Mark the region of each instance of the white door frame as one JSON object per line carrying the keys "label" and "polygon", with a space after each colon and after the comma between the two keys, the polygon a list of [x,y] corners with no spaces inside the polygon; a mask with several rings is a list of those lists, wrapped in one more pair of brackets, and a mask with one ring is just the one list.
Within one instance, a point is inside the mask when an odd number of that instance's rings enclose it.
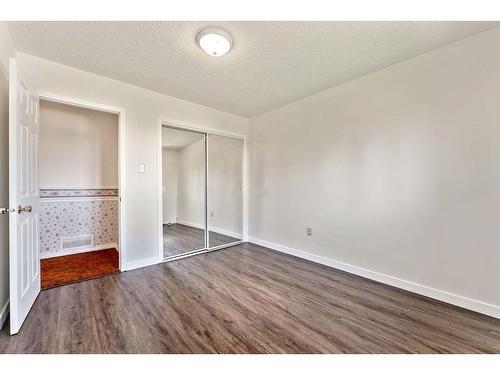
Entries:
{"label": "white door frame", "polygon": [[119,237],[118,241],[119,261],[119,267],[122,272],[126,269],[126,253],[125,220],[125,173],[125,162],[124,158],[125,154],[125,110],[122,108],[101,104],[95,103],[73,98],[61,96],[56,94],[40,92],[39,95],[40,100],[49,101],[68,105],[83,108],[116,114],[118,115],[118,200],[119,222]]}
{"label": "white door frame", "polygon": [[[157,182],[157,196],[158,250],[158,260],[164,261],[163,252],[163,213],[162,162],[162,126],[169,126],[189,131],[205,133],[208,135],[218,135],[243,140],[242,185],[243,206],[242,213],[243,235],[242,242],[248,242],[248,199],[249,151],[248,136],[241,133],[230,132],[201,126],[194,126],[190,124],[186,124],[160,117],[158,120],[157,145],[157,173],[158,177]],[[223,245],[210,249],[206,249],[209,251],[216,250],[227,246]],[[205,163],[208,163],[207,157],[208,151],[206,146],[205,151]],[[181,258],[191,254],[185,254],[178,257]],[[208,223],[208,216],[205,221]],[[209,203],[205,201],[205,206]]]}

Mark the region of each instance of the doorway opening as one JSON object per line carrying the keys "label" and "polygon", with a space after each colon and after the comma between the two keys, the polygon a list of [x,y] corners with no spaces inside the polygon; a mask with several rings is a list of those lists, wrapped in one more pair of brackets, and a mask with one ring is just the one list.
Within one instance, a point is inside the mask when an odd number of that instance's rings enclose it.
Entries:
{"label": "doorway opening", "polygon": [[164,260],[172,260],[240,244],[243,238],[243,138],[227,136],[162,124],[161,129],[161,153],[160,164],[161,168],[160,221],[161,232],[160,239],[160,251]]}
{"label": "doorway opening", "polygon": [[40,99],[40,134],[38,155],[39,159],[40,207],[40,239],[41,285],[43,289],[112,274],[120,271],[119,154],[119,114],[47,99]]}

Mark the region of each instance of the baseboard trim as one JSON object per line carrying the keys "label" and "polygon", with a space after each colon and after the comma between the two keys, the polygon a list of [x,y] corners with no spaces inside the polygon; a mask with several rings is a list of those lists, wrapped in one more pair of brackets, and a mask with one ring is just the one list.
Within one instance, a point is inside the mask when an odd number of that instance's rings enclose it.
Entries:
{"label": "baseboard trim", "polygon": [[203,229],[206,227],[202,224],[195,223],[179,220],[178,219],[176,223],[179,224],[192,227],[199,229]]}
{"label": "baseboard trim", "polygon": [[123,270],[121,271],[128,271],[153,265],[158,264],[163,262],[163,259],[158,257],[150,257],[152,258],[148,258],[135,261],[129,262],[126,263]]}
{"label": "baseboard trim", "polygon": [[[234,232],[220,228],[214,227],[209,227],[209,230],[213,232],[240,239],[242,238],[242,235],[235,232]],[[177,224],[179,224],[193,227],[195,228],[204,230],[204,225],[195,223],[192,223],[184,221],[179,221],[178,219]]]}
{"label": "baseboard trim", "polygon": [[235,232],[234,232],[220,228],[214,227],[209,227],[209,230],[213,232],[231,237],[236,238],[240,240],[242,239],[242,235]]}
{"label": "baseboard trim", "polygon": [[7,319],[7,318],[9,314],[9,300],[7,300],[7,301],[0,311],[0,330],[2,329],[3,325]]}
{"label": "baseboard trim", "polygon": [[98,245],[90,247],[86,247],[82,249],[71,249],[63,251],[53,252],[42,254],[40,254],[40,259],[45,259],[57,257],[77,254],[107,249],[114,248],[118,250],[118,245],[115,243],[110,243],[106,244]]}
{"label": "baseboard trim", "polygon": [[250,237],[249,242],[274,250],[308,260],[337,269],[353,274],[415,293],[470,310],[500,319],[500,306],[493,305],[491,304],[430,287],[406,280],[353,265],[307,252],[282,245]]}

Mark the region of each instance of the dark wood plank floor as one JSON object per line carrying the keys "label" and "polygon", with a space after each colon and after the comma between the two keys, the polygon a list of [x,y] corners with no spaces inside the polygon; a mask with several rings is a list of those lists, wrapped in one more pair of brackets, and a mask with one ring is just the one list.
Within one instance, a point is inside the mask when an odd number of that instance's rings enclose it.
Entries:
{"label": "dark wood plank floor", "polygon": [[119,272],[119,254],[117,250],[113,248],[107,249],[45,259],[41,259],[41,287],[44,289],[62,285],[74,282],[86,280],[110,274]]}
{"label": "dark wood plank floor", "polygon": [[19,334],[10,338],[7,326],[0,334],[0,352],[17,353],[500,353],[500,320],[479,314],[254,245],[244,244],[228,249],[92,280],[42,291]]}
{"label": "dark wood plank floor", "polygon": [[[164,259],[171,256],[180,255],[195,250],[204,249],[204,230],[181,224],[172,224],[170,225],[163,225],[163,241]],[[239,239],[212,231],[210,231],[209,241],[210,247],[214,247],[238,241]]]}

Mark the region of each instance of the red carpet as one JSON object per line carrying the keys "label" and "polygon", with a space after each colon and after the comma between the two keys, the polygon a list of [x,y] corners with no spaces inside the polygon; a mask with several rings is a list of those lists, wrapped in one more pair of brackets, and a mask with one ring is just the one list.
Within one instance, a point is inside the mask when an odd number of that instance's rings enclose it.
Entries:
{"label": "red carpet", "polygon": [[50,258],[41,260],[41,288],[45,289],[66,284],[90,279],[119,272],[119,257],[117,249],[106,249],[97,251],[65,256]]}

